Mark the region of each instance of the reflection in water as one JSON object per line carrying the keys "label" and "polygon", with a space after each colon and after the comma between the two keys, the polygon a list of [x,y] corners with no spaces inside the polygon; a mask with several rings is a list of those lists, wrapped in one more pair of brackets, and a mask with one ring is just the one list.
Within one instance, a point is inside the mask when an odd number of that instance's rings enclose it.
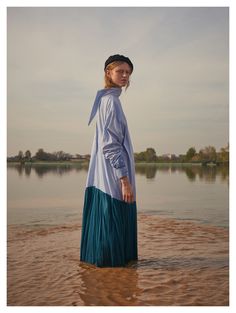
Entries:
{"label": "reflection in water", "polygon": [[78,164],[45,164],[41,164],[17,165],[13,165],[9,164],[7,169],[12,169],[17,171],[20,177],[24,174],[27,176],[30,176],[31,172],[34,172],[39,178],[44,176],[44,175],[49,173],[51,174],[55,174],[61,176],[72,171],[78,172],[82,171],[86,171],[87,173],[88,167],[88,163]]}
{"label": "reflection in water", "polygon": [[[216,178],[220,177],[221,181],[229,184],[229,166],[213,166],[215,167],[197,165],[181,164],[136,164],[135,169],[137,174],[144,176],[151,181],[155,178],[157,171],[169,173],[174,174],[178,172],[181,173],[185,173],[187,177],[190,182],[194,182],[198,177],[201,181],[210,182],[215,182]],[[88,163],[78,164],[55,164],[49,165],[51,164],[26,165],[14,165],[8,164],[8,169],[12,169],[17,171],[20,177],[24,174],[29,177],[32,171],[39,177],[42,177],[48,173],[52,173],[61,176],[66,173],[73,171],[79,172],[83,171],[87,172],[89,164]]]}
{"label": "reflection in water", "polygon": [[147,179],[154,179],[158,168],[158,170],[159,170],[157,165],[155,164],[144,164],[146,165],[140,164],[136,164],[135,167],[136,174],[137,173],[141,175],[146,176]]}
{"label": "reflection in water", "polygon": [[176,164],[163,165],[159,164],[160,165],[150,164],[152,165],[144,164],[136,164],[136,173],[146,176],[147,179],[154,179],[157,171],[162,172],[167,172],[173,174],[177,173],[177,172],[181,173],[185,173],[187,177],[190,182],[194,182],[198,178],[201,180],[208,182],[215,182],[218,175],[223,183],[223,181],[229,183],[229,166],[216,166],[212,167],[208,166],[204,167],[200,165]]}

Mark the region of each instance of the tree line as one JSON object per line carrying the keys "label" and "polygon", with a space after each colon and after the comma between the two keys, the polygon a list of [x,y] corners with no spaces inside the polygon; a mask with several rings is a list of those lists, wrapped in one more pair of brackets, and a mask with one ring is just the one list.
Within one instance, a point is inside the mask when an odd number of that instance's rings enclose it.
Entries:
{"label": "tree line", "polygon": [[146,150],[139,153],[135,153],[134,156],[136,162],[158,163],[169,162],[174,163],[172,162],[181,163],[209,163],[211,162],[216,164],[219,163],[229,163],[229,142],[226,147],[222,147],[218,153],[214,146],[207,146],[199,150],[199,152],[196,151],[195,147],[191,147],[187,150],[186,154],[182,154],[178,155],[172,154],[157,155],[154,148],[147,148]]}
{"label": "tree line", "polygon": [[23,163],[26,162],[47,161],[69,161],[74,159],[79,160],[87,160],[91,159],[89,154],[83,155],[77,154],[74,156],[61,150],[60,151],[56,151],[52,153],[44,151],[44,149],[40,148],[32,157],[32,153],[28,149],[24,154],[22,150],[20,150],[16,156],[8,157],[7,160],[9,162],[19,162]]}
{"label": "tree line", "polygon": [[[134,158],[136,163],[144,162],[149,163],[161,163],[165,162],[176,163],[201,163],[206,164],[211,162],[216,164],[225,163],[229,163],[229,142],[226,147],[223,147],[217,152],[214,146],[207,146],[201,149],[197,153],[195,147],[190,147],[186,152],[186,154],[174,155],[176,154],[169,154],[157,155],[157,154],[154,148],[147,148],[146,151],[142,151],[138,153],[134,153]],[[42,161],[73,161],[80,160],[89,161],[90,157],[90,154],[83,155],[77,154],[74,156],[70,154],[63,151],[56,151],[52,153],[47,152],[40,148],[33,157],[29,149],[24,153],[20,149],[18,155],[11,157],[7,157],[7,162],[21,162],[19,163]]]}

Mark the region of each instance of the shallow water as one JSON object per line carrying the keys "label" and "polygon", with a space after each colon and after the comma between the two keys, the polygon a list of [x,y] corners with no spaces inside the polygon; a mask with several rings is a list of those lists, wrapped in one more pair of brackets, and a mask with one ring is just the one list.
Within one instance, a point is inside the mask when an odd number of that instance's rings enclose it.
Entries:
{"label": "shallow water", "polygon": [[8,225],[8,306],[29,306],[33,305],[42,306],[77,306],[109,305],[113,306],[188,305],[229,305],[228,228],[200,224],[196,222],[183,221],[139,213],[138,218],[138,243],[139,259],[123,268],[99,268],[79,261],[81,224],[81,219],[74,223],[68,223],[55,226],[38,226]]}

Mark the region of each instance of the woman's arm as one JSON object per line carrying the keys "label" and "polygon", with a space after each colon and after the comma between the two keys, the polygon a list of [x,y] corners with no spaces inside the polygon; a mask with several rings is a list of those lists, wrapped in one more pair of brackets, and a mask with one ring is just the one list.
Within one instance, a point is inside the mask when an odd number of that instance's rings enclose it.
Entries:
{"label": "woman's arm", "polygon": [[124,201],[129,203],[134,201],[133,198],[133,194],[132,187],[129,181],[128,176],[128,172],[127,167],[124,160],[123,154],[124,152],[122,144],[124,138],[124,134],[122,128],[123,127],[118,115],[118,113],[115,106],[118,105],[112,101],[114,100],[110,98],[110,102],[108,106],[107,114],[105,122],[104,129],[102,144],[102,150],[105,158],[109,160],[112,167],[115,169],[117,177],[121,183],[122,197]]}
{"label": "woman's arm", "polygon": [[122,128],[123,126],[118,115],[119,114],[116,108],[117,103],[114,103],[114,99],[110,98],[107,107],[106,119],[105,119],[103,135],[101,145],[102,143],[102,150],[105,158],[109,160],[111,165],[115,170],[118,179],[124,176],[128,176],[128,172],[127,167],[125,163],[123,153],[124,155],[124,150],[122,145],[124,137],[124,131]]}

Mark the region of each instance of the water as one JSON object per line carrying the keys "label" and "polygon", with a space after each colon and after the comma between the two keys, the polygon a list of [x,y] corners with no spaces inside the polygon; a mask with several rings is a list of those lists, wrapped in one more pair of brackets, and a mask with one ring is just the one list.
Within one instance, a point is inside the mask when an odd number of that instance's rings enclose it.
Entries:
{"label": "water", "polygon": [[80,261],[80,250],[82,214],[84,191],[87,174],[87,167],[63,165],[47,165],[29,166],[8,166],[8,194],[7,201],[8,209],[7,272],[7,304],[11,306],[74,306],[109,305],[113,306],[194,305],[229,305],[229,258],[228,197],[229,177],[228,168],[216,168],[196,166],[136,166],[138,217],[138,261],[125,267],[117,268],[98,268]]}
{"label": "water", "polygon": [[[229,174],[228,167],[204,167],[197,165],[192,166],[188,165],[183,166],[179,165],[136,165],[136,172],[137,204],[138,212],[185,220],[186,219],[214,225],[228,227],[229,219]],[[8,165],[7,175],[8,181],[7,195],[8,217],[8,224],[17,224],[34,226],[43,225],[57,225],[63,223],[77,221],[81,219],[83,204],[83,199],[87,173],[87,166],[83,167],[74,165],[44,165],[24,166]]]}

